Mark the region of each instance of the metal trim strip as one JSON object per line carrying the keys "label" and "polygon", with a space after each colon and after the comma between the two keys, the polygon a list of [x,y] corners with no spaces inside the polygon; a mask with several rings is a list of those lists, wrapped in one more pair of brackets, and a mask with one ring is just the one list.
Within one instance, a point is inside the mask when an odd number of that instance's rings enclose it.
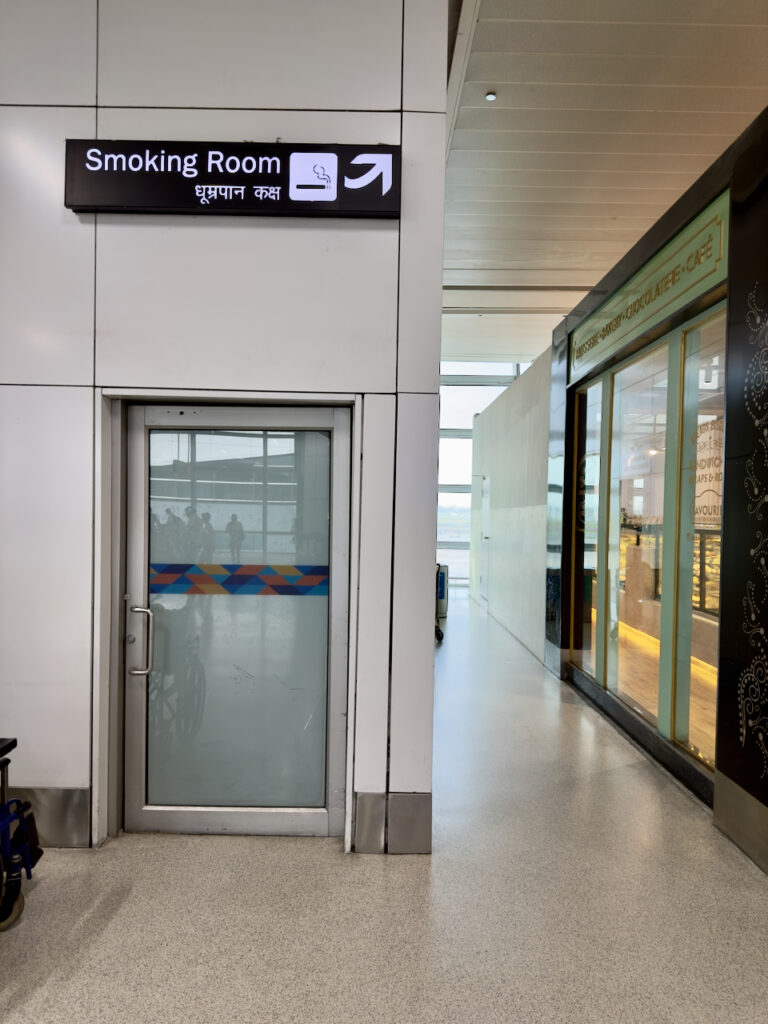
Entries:
{"label": "metal trim strip", "polygon": [[47,847],[81,848],[90,846],[91,828],[91,797],[89,788],[9,787],[9,797],[27,800],[32,804],[41,845]]}

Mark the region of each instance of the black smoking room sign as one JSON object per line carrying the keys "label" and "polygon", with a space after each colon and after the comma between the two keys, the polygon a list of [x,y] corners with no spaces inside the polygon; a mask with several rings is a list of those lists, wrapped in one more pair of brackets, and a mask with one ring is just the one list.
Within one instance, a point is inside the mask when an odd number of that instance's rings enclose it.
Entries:
{"label": "black smoking room sign", "polygon": [[65,206],[77,212],[140,213],[397,218],[400,212],[400,147],[383,145],[126,141],[69,139],[66,143]]}

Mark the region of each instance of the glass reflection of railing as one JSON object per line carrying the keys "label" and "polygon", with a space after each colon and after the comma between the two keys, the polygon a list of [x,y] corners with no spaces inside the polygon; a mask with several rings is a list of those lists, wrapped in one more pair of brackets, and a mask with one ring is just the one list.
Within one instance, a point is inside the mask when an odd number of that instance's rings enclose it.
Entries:
{"label": "glass reflection of railing", "polygon": [[[719,615],[721,534],[718,530],[698,528],[694,530],[692,606],[695,611],[714,616]],[[661,599],[661,558],[663,541],[661,524],[633,523],[626,522],[620,527],[619,587],[626,590],[627,548],[638,546],[643,549],[642,561],[651,567],[653,574],[653,599]]]}
{"label": "glass reflection of railing", "polygon": [[627,519],[621,524],[619,547],[619,588],[626,590],[627,551],[628,547],[640,547],[642,551],[641,561],[650,567],[653,577],[650,597],[658,601],[661,596],[661,573],[663,538],[663,524],[634,521]]}
{"label": "glass reflection of railing", "polygon": [[695,529],[694,534],[692,603],[694,610],[714,616],[719,615],[721,536],[719,530],[703,529]]}
{"label": "glass reflection of railing", "polygon": [[150,675],[148,694],[148,719],[151,736],[171,741],[174,736],[179,740],[192,739],[197,735],[201,725],[205,706],[206,692],[206,675],[204,665],[199,656],[200,640],[198,636],[183,637],[183,649],[176,651],[175,657],[167,667],[172,667],[173,671],[154,670]]}
{"label": "glass reflection of railing", "polygon": [[193,482],[187,477],[167,477],[152,472],[150,482],[151,498],[158,500],[189,500],[193,497],[197,500],[226,501],[295,501],[298,490],[298,484],[294,479],[278,480],[271,478],[267,480],[244,480],[197,478]]}

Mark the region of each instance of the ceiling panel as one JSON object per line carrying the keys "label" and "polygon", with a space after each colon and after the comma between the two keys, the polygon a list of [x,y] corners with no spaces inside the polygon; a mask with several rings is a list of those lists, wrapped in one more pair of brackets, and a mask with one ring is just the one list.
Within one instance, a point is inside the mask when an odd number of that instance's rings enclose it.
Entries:
{"label": "ceiling panel", "polygon": [[631,238],[636,239],[644,230],[644,223],[631,220],[613,223],[606,227],[601,223],[594,226],[588,218],[569,218],[567,225],[555,218],[545,217],[520,218],[516,224],[508,223],[515,218],[495,218],[491,216],[449,217],[445,221],[450,226],[452,239],[460,240],[464,237],[477,237],[478,228],[482,228],[483,237],[492,238],[505,238],[513,231],[517,239],[530,239],[551,240],[562,238],[584,241],[598,240],[602,238],[619,241]]}
{"label": "ceiling panel", "polygon": [[754,111],[709,112],[668,109],[633,110],[604,108],[586,110],[570,108],[542,109],[531,108],[511,109],[486,103],[483,108],[462,105],[456,124],[457,129],[502,132],[518,132],[531,131],[553,133],[563,132],[612,134],[616,132],[634,134],[661,134],[724,135],[730,137],[733,132],[739,134],[762,108],[758,105]]}
{"label": "ceiling panel", "polygon": [[486,245],[481,253],[470,248],[454,248],[444,262],[446,266],[455,268],[466,267],[482,268],[487,261],[489,253],[496,266],[508,269],[522,269],[538,271],[547,269],[554,272],[569,269],[583,272],[581,279],[599,277],[601,269],[607,260],[610,267],[618,262],[624,254],[623,246],[612,250],[596,252],[583,252],[583,248],[574,247],[574,251],[566,250],[564,243],[554,246],[533,248],[526,244],[519,243],[508,248]]}
{"label": "ceiling panel", "polygon": [[[444,288],[484,288],[491,287],[506,291],[509,299],[506,304],[506,308],[514,308],[514,298],[518,291],[523,289],[534,288],[544,291],[571,288],[582,293],[589,291],[592,286],[584,272],[579,270],[574,271],[562,268],[552,271],[540,268],[518,268],[512,271],[506,268],[495,268],[453,267],[445,266],[443,274]],[[564,313],[568,312],[578,303],[574,302]]]}
{"label": "ceiling panel", "polygon": [[639,191],[663,189],[676,197],[696,179],[692,172],[679,172],[660,168],[650,173],[637,168],[625,170],[604,167],[593,169],[538,168],[527,170],[513,170],[508,168],[484,167],[457,167],[454,160],[447,169],[446,182],[449,186],[465,186],[475,189],[479,181],[485,188],[504,189],[556,188],[568,190],[572,188],[606,189],[611,188],[629,189],[633,194]]}
{"label": "ceiling panel", "polygon": [[[649,227],[666,209],[668,204],[643,202],[634,202],[625,204],[605,201],[596,209],[597,204],[579,201],[569,197],[569,201],[558,203],[552,199],[535,204],[521,194],[516,201],[499,202],[489,197],[475,195],[471,201],[454,199],[450,196],[446,196],[446,214],[491,213],[500,216],[507,214],[517,214],[542,215],[567,219],[573,216],[591,219],[593,224],[598,223],[595,219],[598,212],[601,217],[613,219],[625,216],[643,218]],[[446,237],[446,245],[451,240]]]}
{"label": "ceiling panel", "polygon": [[576,5],[573,0],[503,0],[484,0],[482,16],[488,19],[523,20],[567,22],[572,21],[592,22],[597,24],[615,22],[666,24],[671,23],[685,24],[690,23],[733,25],[764,25],[766,21],[765,0],[728,0],[727,5],[720,0],[685,0],[672,4],[665,0],[643,0],[642,5],[633,0],[582,0]]}
{"label": "ceiling panel", "polygon": [[557,54],[555,69],[551,54],[518,52],[510,53],[475,52],[470,55],[464,83],[491,82],[497,84],[597,84],[605,86],[628,84],[709,88],[720,87],[727,89],[749,87],[762,88],[766,80],[768,57],[765,53],[750,59],[725,52],[719,55],[699,56],[691,51],[678,54],[673,60],[660,60],[654,55],[615,53],[592,53],[586,61],[583,56],[567,52]]}
{"label": "ceiling panel", "polygon": [[[448,92],[450,127],[446,177],[444,278],[453,313],[445,322],[445,344],[470,350],[473,331],[483,358],[502,357],[504,341],[511,346],[509,356],[519,362],[521,346],[549,343],[541,321],[525,320],[532,294],[556,317],[571,310],[584,290],[593,286],[708,167],[768,103],[768,0],[682,0],[674,5],[665,0],[511,0],[464,0]],[[483,293],[494,296],[493,308],[504,309],[495,328],[492,308],[482,317],[456,315],[462,304],[470,311]],[[494,104],[484,98],[490,89],[497,94]]]}
{"label": "ceiling panel", "polygon": [[446,314],[443,318],[443,336],[442,359],[465,359],[474,358],[484,360],[496,359],[502,356],[512,362],[527,362],[532,360],[546,348],[551,339],[552,331],[563,315],[559,312],[547,314],[507,314],[463,316]]}
{"label": "ceiling panel", "polygon": [[482,200],[477,200],[477,187],[469,184],[449,184],[446,188],[446,198],[448,202],[467,202],[480,201],[485,203],[562,204],[572,205],[587,204],[602,207],[607,205],[660,206],[665,208],[672,204],[680,193],[671,188],[659,188],[647,183],[644,187],[628,188],[606,183],[581,180],[570,185],[548,184],[526,185],[515,183],[506,186],[492,185],[484,182],[482,186]]}
{"label": "ceiling panel", "polygon": [[570,131],[547,133],[538,130],[517,133],[490,129],[486,130],[456,129],[452,137],[451,155],[455,150],[495,151],[517,151],[543,153],[627,153],[656,154],[661,158],[679,153],[700,155],[710,159],[702,164],[702,170],[725,150],[735,137],[729,133],[705,135],[693,132],[682,132],[666,135],[653,132],[633,134],[626,131],[589,133]]}
{"label": "ceiling panel", "polygon": [[[599,229],[580,229],[576,227],[566,230],[545,229],[538,226],[533,226],[517,233],[517,241],[548,243],[555,243],[559,241],[567,241],[583,247],[585,241],[596,245],[601,242],[611,246],[611,250],[618,249],[626,252],[640,236],[643,229],[610,231],[610,235]],[[483,229],[483,237],[488,241],[502,242],[506,240],[509,229],[505,224]],[[470,225],[466,227],[461,226],[452,228],[452,237],[456,243],[470,241],[477,236],[477,230]]]}
{"label": "ceiling panel", "polygon": [[668,180],[683,175],[692,179],[698,175],[701,161],[696,154],[677,154],[672,168],[669,161],[659,161],[659,153],[553,152],[547,154],[546,159],[537,151],[456,149],[455,145],[450,155],[449,177],[460,169],[471,168],[475,170],[532,171],[549,174],[562,171],[568,174],[586,171],[596,174],[614,171],[636,174],[640,172]]}
{"label": "ceiling panel", "polygon": [[478,82],[466,81],[462,96],[462,107],[468,110],[474,108],[497,116],[498,111],[504,109],[573,111],[578,110],[593,111],[606,110],[650,112],[695,112],[732,114],[735,110],[756,115],[761,109],[765,90],[759,87],[735,88],[712,87],[710,82],[697,87],[673,85],[640,84],[636,83],[625,84],[523,83],[500,83],[497,88],[497,98],[491,111],[485,96],[487,88],[487,80]]}
{"label": "ceiling panel", "polygon": [[[479,313],[494,310],[498,312],[511,312],[505,305],[508,299],[507,289],[490,288],[454,287],[443,290],[443,306],[446,313],[460,309],[466,313],[475,312]],[[518,312],[566,313],[583,297],[583,293],[572,289],[562,289],[558,291],[553,289],[518,289],[515,293],[515,306]]]}
{"label": "ceiling panel", "polygon": [[[575,21],[545,21],[510,19],[486,19],[482,13],[474,35],[473,52],[508,53],[581,54],[586,60],[594,54],[614,54],[639,55],[675,59],[678,54],[694,53],[701,57],[721,57],[725,51],[749,60],[764,60],[768,41],[768,28],[763,11],[762,24],[720,24],[638,23],[635,12],[642,4],[632,4],[632,13],[624,24],[619,20],[595,22]],[[510,0],[510,7],[514,7],[514,0]]]}

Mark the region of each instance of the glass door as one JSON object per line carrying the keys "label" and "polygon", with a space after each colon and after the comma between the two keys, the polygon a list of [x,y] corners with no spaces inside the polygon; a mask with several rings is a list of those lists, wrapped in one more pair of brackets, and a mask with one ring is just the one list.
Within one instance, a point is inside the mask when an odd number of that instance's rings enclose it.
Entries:
{"label": "glass door", "polygon": [[487,606],[488,598],[488,589],[490,562],[491,505],[490,498],[490,479],[487,475],[482,478],[481,501],[481,535],[480,558],[480,573],[479,590],[480,596]]}
{"label": "glass door", "polygon": [[129,409],[126,634],[126,828],[133,830],[329,835],[343,832],[349,476],[349,416],[347,410],[141,406]]}

